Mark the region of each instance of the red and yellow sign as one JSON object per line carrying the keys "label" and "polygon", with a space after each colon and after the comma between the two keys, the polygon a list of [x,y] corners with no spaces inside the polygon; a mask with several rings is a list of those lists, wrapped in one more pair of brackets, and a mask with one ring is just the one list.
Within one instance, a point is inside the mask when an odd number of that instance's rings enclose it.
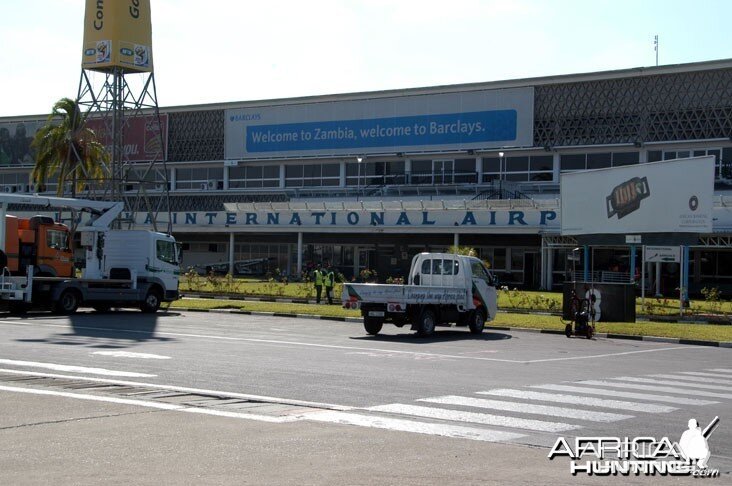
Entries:
{"label": "red and yellow sign", "polygon": [[82,68],[103,71],[117,67],[134,72],[153,72],[150,0],[86,0]]}

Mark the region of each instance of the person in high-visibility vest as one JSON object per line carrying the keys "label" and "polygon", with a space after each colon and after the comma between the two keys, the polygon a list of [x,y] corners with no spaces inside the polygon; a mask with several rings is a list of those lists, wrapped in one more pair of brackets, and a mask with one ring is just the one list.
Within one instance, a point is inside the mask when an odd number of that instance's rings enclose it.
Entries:
{"label": "person in high-visibility vest", "polygon": [[335,275],[329,263],[325,271],[324,282],[326,293],[327,298],[329,304],[332,304],[332,296],[335,280]]}
{"label": "person in high-visibility vest", "polygon": [[313,273],[313,278],[314,284],[316,291],[316,304],[320,304],[324,277],[321,269],[321,265],[319,263]]}

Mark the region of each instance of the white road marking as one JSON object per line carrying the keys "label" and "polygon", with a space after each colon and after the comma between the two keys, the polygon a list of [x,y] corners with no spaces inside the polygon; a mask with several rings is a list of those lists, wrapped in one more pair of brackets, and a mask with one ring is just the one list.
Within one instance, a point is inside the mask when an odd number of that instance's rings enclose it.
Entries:
{"label": "white road marking", "polygon": [[562,385],[556,385],[550,384],[548,385],[533,385],[532,388],[536,388],[549,390],[581,393],[622,398],[627,398],[645,400],[651,400],[657,402],[667,402],[682,405],[689,405],[702,406],[720,403],[715,401],[702,400],[664,395],[649,394],[608,389]]}
{"label": "white road marking", "polygon": [[260,415],[246,413],[230,412],[194,407],[190,407],[173,404],[140,400],[117,398],[113,397],[47,390],[4,386],[0,386],[0,391],[4,391],[39,395],[54,396],[82,400],[103,402],[159,409],[171,411],[202,414],[261,421],[273,423],[295,422],[297,419],[287,416],[280,417]]}
{"label": "white road marking", "polygon": [[[156,331],[156,335],[199,338],[237,342],[247,342],[278,345],[310,347],[328,349],[342,349],[356,351],[370,351],[427,357],[436,357],[469,360],[523,364],[560,361],[566,361],[603,358],[646,353],[693,349],[688,345],[664,348],[659,348],[604,354],[528,360],[518,360],[471,356],[442,354],[367,347],[332,345],[293,341],[236,337],[204,334]],[[34,322],[33,326],[39,326],[59,328],[67,328],[67,325],[49,324]],[[115,329],[115,332],[123,332],[132,334],[149,333],[144,331],[130,329]],[[76,326],[77,329],[109,331],[109,329],[87,326]],[[30,326],[19,321],[0,321],[0,323]]]}
{"label": "white road marking", "polygon": [[656,413],[667,413],[677,410],[677,408],[661,405],[632,402],[574,395],[555,394],[521,390],[505,389],[497,389],[477,393],[481,395],[486,395],[515,398],[527,400],[535,400],[580,405],[591,407],[600,407],[639,412]]}
{"label": "white road marking", "polygon": [[732,379],[732,376],[730,375],[718,373],[696,372],[686,372],[680,371],[682,372],[676,372],[674,373],[686,375],[699,376],[728,379]]}
{"label": "white road marking", "polygon": [[441,397],[421,399],[417,401],[432,403],[473,407],[484,408],[508,411],[518,413],[523,413],[554,416],[598,422],[611,422],[633,418],[633,416],[606,412],[599,412],[586,410],[540,405],[501,401],[458,396],[445,396]]}
{"label": "white road marking", "polygon": [[162,360],[171,359],[171,357],[167,356],[145,353],[141,353],[125,351],[96,351],[91,354],[98,355],[117,357],[131,358],[148,359],[155,359]]}
{"label": "white road marking", "polygon": [[626,355],[645,353],[685,349],[689,346],[679,346],[677,347],[663,348],[643,350],[613,353],[595,355],[581,356],[569,357],[555,358],[539,359],[523,361],[516,361],[516,363],[526,364],[531,363],[551,362],[590,359],[609,357],[614,357]]}
{"label": "white road marking", "polygon": [[556,433],[580,428],[580,426],[558,422],[551,422],[496,415],[437,408],[403,404],[390,404],[370,407],[366,410],[382,412],[461,422],[475,423],[485,425],[489,425]]}
{"label": "white road marking", "polygon": [[662,378],[674,380],[690,381],[698,383],[726,384],[728,387],[732,386],[732,378],[728,379],[712,378],[709,377],[693,376],[669,374],[652,374],[646,376],[657,378]]}
{"label": "white road marking", "polygon": [[616,382],[597,380],[578,381],[579,384],[605,387],[607,386],[621,388],[637,389],[685,395],[701,396],[706,397],[728,399],[732,399],[732,394],[728,394],[712,392],[701,390],[693,390],[681,389],[670,386],[656,386],[637,383],[630,383]]}
{"label": "white road marking", "polygon": [[705,384],[688,383],[674,380],[658,380],[649,378],[633,377],[611,377],[612,380],[641,383],[645,383],[653,385],[664,385],[675,386],[685,388],[698,388],[708,390],[732,391],[731,386],[724,386]]}
{"label": "white road marking", "polygon": [[155,377],[155,374],[151,374],[132,372],[111,370],[100,368],[95,368],[47,363],[0,359],[0,364],[36,368],[43,368],[57,371],[77,373],[95,374],[105,376],[131,377],[138,378]]}
{"label": "white road marking", "polygon": [[445,424],[439,424],[356,414],[336,411],[326,411],[324,412],[315,412],[299,416],[302,419],[321,422],[383,429],[397,431],[417,433],[490,442],[509,441],[524,437],[524,435],[508,432]]}
{"label": "white road marking", "polygon": [[117,384],[128,386],[137,386],[158,389],[206,395],[210,395],[256,401],[271,402],[280,404],[319,408],[324,408],[336,410],[350,410],[354,407],[340,405],[281,398],[214,390],[184,387],[141,382],[98,378],[26,371],[22,370],[0,369],[0,372],[19,375],[35,376],[66,379],[72,379],[78,381],[87,381],[97,383]]}

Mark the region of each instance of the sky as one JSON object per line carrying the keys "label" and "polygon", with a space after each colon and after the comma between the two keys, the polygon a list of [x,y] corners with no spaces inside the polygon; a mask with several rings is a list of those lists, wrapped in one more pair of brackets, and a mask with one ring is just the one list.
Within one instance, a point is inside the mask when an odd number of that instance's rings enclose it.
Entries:
{"label": "sky", "polygon": [[[732,58],[729,24],[732,13],[732,1],[726,0],[393,0],[207,0],[151,0],[155,78],[159,107],[373,91],[491,81],[655,66],[654,36],[659,35],[659,65]],[[81,71],[84,0],[0,0],[0,64],[0,116],[46,114],[61,97],[76,98]]]}

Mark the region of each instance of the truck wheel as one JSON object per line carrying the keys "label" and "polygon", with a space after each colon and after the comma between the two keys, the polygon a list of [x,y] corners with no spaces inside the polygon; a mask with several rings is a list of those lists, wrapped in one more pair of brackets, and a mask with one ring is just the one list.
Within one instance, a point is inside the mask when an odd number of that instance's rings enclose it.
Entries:
{"label": "truck wheel", "polygon": [[480,310],[475,310],[472,314],[470,318],[469,324],[470,332],[473,334],[480,334],[483,332],[485,325],[485,318],[483,312]]}
{"label": "truck wheel", "polygon": [[371,335],[377,335],[381,330],[383,326],[383,321],[374,318],[364,317],[364,327],[367,333]]}
{"label": "truck wheel", "polygon": [[149,290],[140,308],[143,313],[156,313],[160,306],[162,298],[160,292],[155,288]]}
{"label": "truck wheel", "polygon": [[417,334],[421,336],[428,336],[434,333],[435,328],[436,324],[436,317],[434,312],[429,309],[425,309],[420,315],[419,319],[418,324]]}
{"label": "truck wheel", "polygon": [[78,291],[72,289],[64,290],[55,306],[55,312],[66,315],[70,315],[75,313],[81,303],[81,297]]}

